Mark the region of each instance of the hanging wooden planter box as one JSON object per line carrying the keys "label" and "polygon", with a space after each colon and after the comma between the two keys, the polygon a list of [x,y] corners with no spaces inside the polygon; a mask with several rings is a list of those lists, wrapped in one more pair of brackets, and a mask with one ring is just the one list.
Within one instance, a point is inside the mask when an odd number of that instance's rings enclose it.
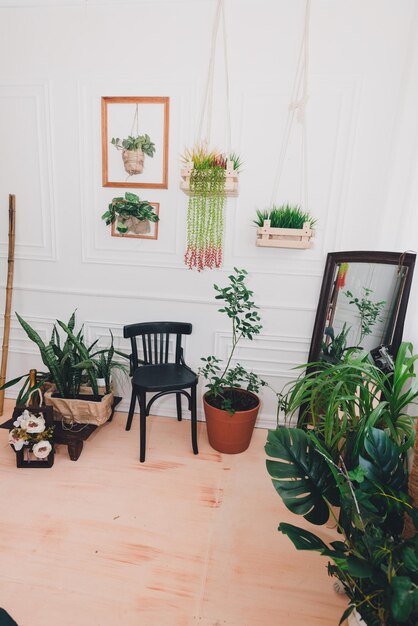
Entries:
{"label": "hanging wooden planter box", "polygon": [[310,224],[306,221],[302,229],[282,228],[274,228],[270,226],[270,220],[265,220],[263,227],[259,227],[257,230],[257,236],[256,245],[263,247],[275,247],[301,249],[309,249],[312,245],[312,240],[314,236],[314,230],[310,228]]}
{"label": "hanging wooden planter box", "polygon": [[[232,161],[227,161],[226,173],[225,182],[225,196],[230,197],[238,196],[238,174],[234,169]],[[193,162],[188,162],[185,167],[181,169],[181,174],[180,189],[186,193],[187,195],[191,195],[190,188],[190,179],[193,168]]]}

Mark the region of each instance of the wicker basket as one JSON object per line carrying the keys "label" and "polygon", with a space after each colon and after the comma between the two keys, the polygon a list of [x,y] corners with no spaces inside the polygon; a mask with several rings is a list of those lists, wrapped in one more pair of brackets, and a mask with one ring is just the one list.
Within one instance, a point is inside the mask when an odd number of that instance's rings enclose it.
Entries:
{"label": "wicker basket", "polygon": [[123,150],[122,155],[125,171],[131,176],[136,174],[140,174],[143,172],[144,164],[144,154],[142,150]]}

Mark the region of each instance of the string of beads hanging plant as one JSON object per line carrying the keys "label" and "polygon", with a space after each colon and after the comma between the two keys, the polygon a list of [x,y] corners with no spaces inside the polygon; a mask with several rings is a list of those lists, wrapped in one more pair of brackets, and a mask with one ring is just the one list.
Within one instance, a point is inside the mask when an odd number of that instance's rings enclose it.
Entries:
{"label": "string of beads hanging plant", "polygon": [[[180,187],[189,197],[187,216],[187,248],[185,254],[185,264],[190,269],[196,268],[199,272],[206,268],[212,269],[221,267],[223,251],[224,209],[227,196],[238,196],[238,175],[241,164],[239,156],[230,151],[231,138],[229,104],[229,87],[225,21],[223,0],[218,0],[212,33],[211,51],[206,89],[204,94],[196,145],[186,151],[182,158],[182,163]],[[222,17],[227,109],[227,149],[225,153],[209,149],[211,129],[211,118],[213,95],[213,84],[216,42],[221,17]],[[205,139],[201,139],[203,135],[202,130],[205,117],[206,119],[206,132]]]}
{"label": "string of beads hanging plant", "polygon": [[237,172],[240,165],[239,159],[234,155],[235,160],[227,159],[224,155],[214,152],[208,152],[201,147],[186,153],[183,159],[192,164],[187,182],[189,197],[187,217],[187,247],[185,255],[185,263],[190,269],[197,268],[198,272],[206,268],[212,269],[221,267],[224,221],[224,211],[228,170],[232,170]]}

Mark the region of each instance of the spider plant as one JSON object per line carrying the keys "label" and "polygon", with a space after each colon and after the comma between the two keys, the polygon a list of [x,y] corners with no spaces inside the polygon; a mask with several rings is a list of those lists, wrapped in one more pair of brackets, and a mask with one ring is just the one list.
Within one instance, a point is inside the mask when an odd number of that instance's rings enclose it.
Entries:
{"label": "spider plant", "polygon": [[[390,437],[403,453],[414,444],[414,424],[416,413],[412,416],[406,413],[408,405],[413,407],[417,404],[418,392],[418,383],[414,370],[414,364],[418,356],[413,354],[413,345],[405,342],[401,344],[395,360],[393,372],[385,373],[369,361],[367,352],[346,351],[342,364],[315,363],[303,366],[304,372],[286,388],[281,398],[281,406],[285,407],[286,420],[299,413],[297,421],[299,427],[312,426],[336,459],[343,449],[351,457],[356,458],[367,425],[387,430]],[[353,433],[361,433],[357,443],[352,449]]]}
{"label": "spider plant", "polygon": [[287,204],[278,207],[274,206],[271,209],[262,211],[258,209],[256,211],[256,219],[252,222],[259,227],[263,227],[265,220],[270,220],[270,226],[274,228],[285,228],[302,229],[305,223],[309,224],[310,228],[314,228],[317,221],[308,212],[304,212],[299,206],[294,206]]}

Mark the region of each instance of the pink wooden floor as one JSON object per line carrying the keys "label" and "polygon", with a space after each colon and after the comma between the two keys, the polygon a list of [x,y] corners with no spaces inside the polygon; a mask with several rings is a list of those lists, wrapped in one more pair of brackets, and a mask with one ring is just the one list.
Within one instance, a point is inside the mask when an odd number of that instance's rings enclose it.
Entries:
{"label": "pink wooden floor", "polygon": [[[12,614],[19,626],[319,626],[336,626],[346,602],[334,592],[326,571],[326,559],[314,554],[297,552],[288,539],[277,532],[278,523],[285,520],[299,525],[300,520],[287,511],[274,491],[265,468],[264,446],[267,431],[256,430],[249,451],[237,456],[220,455],[209,447],[204,424],[199,425],[200,454],[196,457],[191,453],[190,422],[164,418],[150,418],[146,464],[138,462],[138,419],[130,433],[124,431],[125,414],[117,414],[114,420],[91,437],[77,462],[70,461],[65,447],[60,446],[52,469],[17,469],[13,452],[7,442],[7,432],[0,429],[1,511],[0,544],[0,604]],[[7,401],[2,422],[10,416],[11,403]]]}

